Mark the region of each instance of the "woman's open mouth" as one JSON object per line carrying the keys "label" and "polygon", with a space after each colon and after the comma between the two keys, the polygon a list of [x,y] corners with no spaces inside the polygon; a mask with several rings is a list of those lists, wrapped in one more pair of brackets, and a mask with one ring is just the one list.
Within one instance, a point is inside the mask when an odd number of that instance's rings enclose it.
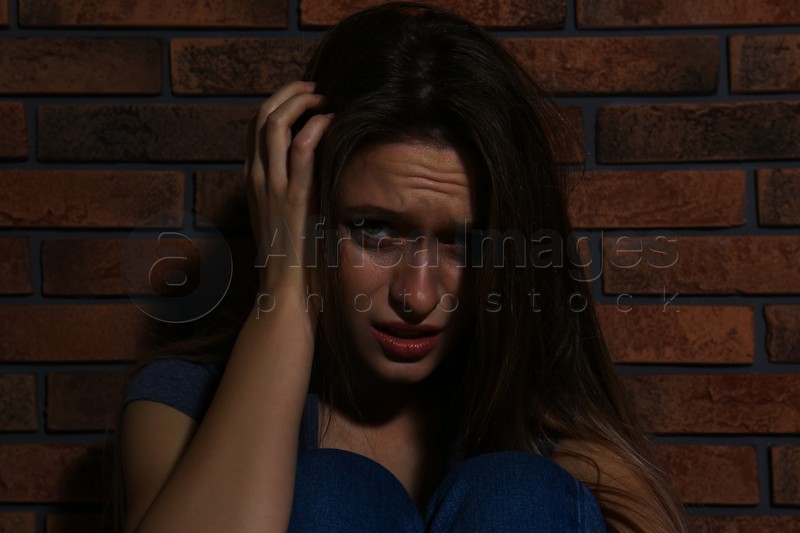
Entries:
{"label": "woman's open mouth", "polygon": [[375,324],[372,329],[373,334],[378,342],[390,359],[405,362],[412,362],[422,358],[434,349],[439,339],[442,329],[428,326],[412,326],[404,324]]}

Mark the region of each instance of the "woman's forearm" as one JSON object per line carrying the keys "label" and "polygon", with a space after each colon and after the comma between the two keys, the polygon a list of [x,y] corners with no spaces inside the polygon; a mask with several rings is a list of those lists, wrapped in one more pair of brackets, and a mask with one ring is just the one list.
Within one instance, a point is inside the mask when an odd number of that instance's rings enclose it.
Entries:
{"label": "woman's forearm", "polygon": [[183,456],[135,530],[139,532],[210,531],[285,531],[290,519],[300,424],[310,376],[314,342],[315,321],[305,308],[305,301],[297,295],[277,294],[275,308],[269,312],[253,311],[241,331],[215,396],[204,419]]}

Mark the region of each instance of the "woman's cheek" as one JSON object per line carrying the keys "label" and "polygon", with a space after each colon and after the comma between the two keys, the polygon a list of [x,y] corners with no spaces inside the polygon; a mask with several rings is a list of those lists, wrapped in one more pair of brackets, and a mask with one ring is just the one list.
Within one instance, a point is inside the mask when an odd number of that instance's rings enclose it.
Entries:
{"label": "woman's cheek", "polygon": [[346,301],[352,302],[356,299],[363,300],[365,295],[372,298],[373,294],[380,285],[380,279],[386,272],[386,268],[375,264],[369,254],[358,246],[351,243],[345,243],[342,252],[340,265],[342,269],[340,276],[342,287]]}

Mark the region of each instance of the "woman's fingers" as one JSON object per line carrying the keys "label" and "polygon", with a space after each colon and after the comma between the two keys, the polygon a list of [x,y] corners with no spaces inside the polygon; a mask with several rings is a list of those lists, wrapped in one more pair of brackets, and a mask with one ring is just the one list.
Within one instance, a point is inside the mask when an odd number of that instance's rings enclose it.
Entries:
{"label": "woman's fingers", "polygon": [[251,182],[257,182],[266,180],[265,167],[268,160],[265,142],[265,124],[269,115],[290,98],[298,94],[309,94],[313,92],[314,84],[310,82],[295,81],[282,87],[260,105],[257,114],[251,122],[248,129],[247,162],[245,166],[245,177],[247,181],[246,185],[249,191]]}
{"label": "woman's fingers", "polygon": [[[287,177],[286,168],[289,139],[283,152],[274,152],[270,158],[266,142],[267,134],[266,124],[271,115],[288,101],[299,95],[313,96],[314,83],[297,81],[282,87],[260,105],[258,112],[249,125],[247,143],[247,155],[243,178],[254,236],[258,243],[264,236],[269,217],[279,215],[273,209],[271,214],[268,202],[268,183],[278,184],[283,183],[284,190]],[[272,120],[281,124],[287,120],[292,120],[291,111],[297,107],[293,104],[278,113]],[[282,134],[290,137],[291,122]],[[312,96],[311,101],[316,102],[320,98]],[[280,145],[274,148],[280,151]],[[274,192],[281,194],[280,190]]]}
{"label": "woman's fingers", "polygon": [[292,144],[292,136],[291,129],[293,124],[308,110],[318,106],[323,102],[323,96],[311,93],[300,93],[289,98],[268,115],[265,125],[265,140],[267,156],[268,187],[274,191],[284,191],[289,178],[287,166],[289,158],[289,151]]}
{"label": "woman's fingers", "polygon": [[313,115],[293,139],[290,154],[290,178],[287,189],[286,197],[288,205],[297,206],[307,206],[313,187],[315,151],[324,132],[332,121],[333,114]]}
{"label": "woman's fingers", "polygon": [[305,93],[313,93],[314,84],[310,82],[295,81],[281,87],[260,105],[257,114],[251,123],[248,138],[248,155],[251,155],[251,168],[256,168],[256,164],[265,161],[266,153],[264,143],[263,130],[268,116],[283,103],[293,96]]}
{"label": "woman's fingers", "polygon": [[295,81],[281,87],[260,105],[257,117],[257,124],[259,128],[264,125],[269,114],[291,97],[297,94],[306,93],[313,93],[315,84],[313,82]]}
{"label": "woman's fingers", "polygon": [[313,93],[314,85],[306,82],[295,82],[281,88],[261,105],[257,116],[251,125],[248,138],[248,154],[245,170],[246,187],[254,235],[258,247],[259,265],[270,266],[261,272],[261,288],[269,288],[281,285],[301,286],[307,274],[304,269],[295,268],[303,265],[303,238],[313,192],[313,182],[315,151],[333,115],[312,115],[293,139],[293,127],[304,114],[321,106],[324,100],[323,96]]}
{"label": "woman's fingers", "polygon": [[281,87],[260,105],[258,112],[255,118],[255,123],[253,133],[253,142],[254,154],[252,167],[263,172],[266,165],[269,160],[265,140],[265,125],[269,116],[279,107],[288,100],[294,96],[300,94],[309,94],[313,93],[315,83],[309,82],[295,81]]}

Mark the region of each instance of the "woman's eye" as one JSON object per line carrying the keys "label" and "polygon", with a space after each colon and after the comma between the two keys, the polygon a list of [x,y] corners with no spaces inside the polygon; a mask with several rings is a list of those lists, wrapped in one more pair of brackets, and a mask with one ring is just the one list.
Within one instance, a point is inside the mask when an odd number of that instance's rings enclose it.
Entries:
{"label": "woman's eye", "polygon": [[451,238],[440,239],[440,242],[443,246],[446,252],[452,257],[461,260],[466,256],[467,250],[467,240],[461,235],[455,235]]}
{"label": "woman's eye", "polygon": [[361,228],[363,232],[374,238],[388,237],[392,237],[393,233],[387,224],[380,221],[365,220]]}
{"label": "woman's eye", "polygon": [[376,220],[360,218],[356,218],[350,224],[350,230],[351,234],[356,240],[358,244],[367,245],[377,245],[383,247],[392,245],[399,238],[397,234],[387,222]]}

